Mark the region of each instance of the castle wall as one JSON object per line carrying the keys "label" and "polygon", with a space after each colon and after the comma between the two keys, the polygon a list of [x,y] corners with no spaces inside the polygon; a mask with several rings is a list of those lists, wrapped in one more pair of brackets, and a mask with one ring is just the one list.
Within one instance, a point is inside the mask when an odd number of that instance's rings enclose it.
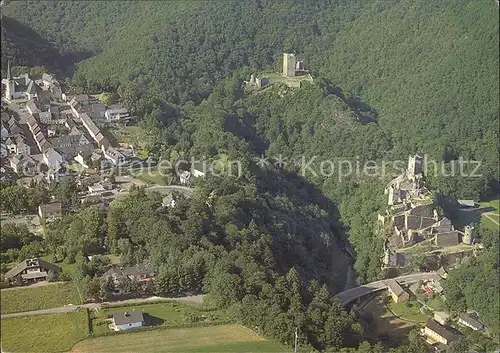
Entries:
{"label": "castle wall", "polygon": [[451,246],[459,244],[460,238],[459,232],[457,231],[451,231],[453,232],[449,232],[436,234],[434,242],[436,246],[446,247],[447,246]]}
{"label": "castle wall", "polygon": [[413,208],[409,211],[409,214],[412,215],[420,216],[425,217],[433,217],[433,208],[434,210],[433,204],[430,204],[426,205],[420,205]]}

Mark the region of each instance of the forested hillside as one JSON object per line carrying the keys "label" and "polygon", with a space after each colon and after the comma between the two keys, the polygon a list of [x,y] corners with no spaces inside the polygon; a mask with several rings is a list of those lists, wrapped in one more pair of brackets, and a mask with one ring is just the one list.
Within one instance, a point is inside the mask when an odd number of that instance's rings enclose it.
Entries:
{"label": "forested hillside", "polygon": [[[405,159],[409,153],[425,154],[431,159],[447,162],[447,170],[458,157],[483,161],[478,178],[427,175],[430,186],[446,195],[478,199],[498,191],[498,109],[499,103],[498,74],[498,12],[494,1],[466,1],[454,2],[398,0],[390,1],[256,1],[249,2],[169,2],[168,6],[160,2],[131,1],[119,4],[115,2],[7,2],[2,13],[31,28],[59,49],[61,53],[92,52],[95,56],[80,63],[72,78],[75,85],[85,91],[117,90],[128,105],[143,119],[159,130],[144,143],[159,152],[158,143],[177,153],[212,156],[222,151],[221,142],[214,139],[224,128],[250,143],[251,153],[282,154],[288,157],[303,155],[334,159],[384,160]],[[361,279],[377,277],[379,258],[370,254],[374,240],[373,220],[380,205],[381,180],[351,178],[341,182],[308,176],[339,207],[343,222],[348,225],[350,241],[357,251],[357,269]],[[245,100],[241,90],[241,81],[260,69],[280,69],[282,51],[293,51],[304,58],[317,82],[296,94],[277,99],[280,93],[272,90]],[[245,68],[223,84],[227,86],[221,106],[194,110],[191,103],[198,104],[212,92],[218,83],[239,68]],[[25,63],[24,53],[9,46],[2,46],[2,65],[8,59]],[[363,125],[356,118],[367,116],[376,122]]]}
{"label": "forested hillside", "polygon": [[[302,177],[300,167],[292,163],[304,157],[340,161],[406,161],[408,154],[418,153],[450,167],[459,157],[481,161],[480,177],[426,175],[431,187],[449,197],[479,199],[498,192],[499,20],[496,0],[475,1],[353,0],[257,0],[249,1],[50,1],[6,1],[2,9],[2,69],[9,60],[16,65],[43,65],[69,77],[76,89],[90,94],[114,90],[140,119],[142,149],[174,163],[180,156],[243,162],[241,178],[215,177],[198,182],[197,195],[174,210],[157,212],[161,199],[138,192],[112,204],[108,216],[85,212],[68,216],[52,229],[42,246],[69,261],[106,247],[132,265],[148,258],[160,271],[157,293],[205,290],[216,307],[227,307],[238,320],[288,344],[297,325],[304,334],[302,341],[318,349],[340,349],[357,329],[353,318],[346,315],[328,294],[342,290],[350,275],[349,243],[354,249],[356,274],[360,283],[378,278],[383,239],[375,233],[376,215],[384,205],[383,189],[389,175],[316,176],[310,173]],[[242,85],[253,72],[280,71],[282,52],[296,52],[315,79],[297,91],[278,85],[247,96]],[[461,282],[480,267],[487,272],[476,281],[495,279],[485,260],[493,256],[489,252],[450,278],[455,287],[453,306],[476,305],[474,288],[459,289]],[[265,156],[270,160],[267,167],[255,162]],[[273,165],[279,155],[285,163]],[[88,224],[83,235],[78,230]]]}
{"label": "forested hillside", "polygon": [[500,324],[498,319],[500,314],[500,304],[498,298],[500,284],[499,269],[500,264],[499,255],[499,243],[498,232],[487,229],[479,229],[479,234],[486,249],[481,254],[457,269],[451,272],[449,277],[444,286],[447,298],[446,303],[447,307],[457,313],[463,312],[468,308],[474,308],[479,313],[490,330],[497,338],[500,334]]}
{"label": "forested hillside", "polygon": [[[488,193],[491,179],[498,176],[498,48],[498,12],[494,1],[371,1],[259,1],[249,2],[171,2],[166,6],[160,2],[127,2],[119,5],[114,2],[11,2],[4,5],[3,14],[14,18],[57,45],[62,53],[90,51],[97,55],[78,65],[74,78],[76,84],[87,90],[95,91],[120,88],[123,97],[140,115],[153,111],[156,106],[166,110],[166,103],[180,104],[187,101],[198,102],[209,94],[219,80],[230,75],[234,69],[248,66],[255,69],[279,67],[282,51],[294,51],[305,58],[307,68],[370,107],[387,137],[379,142],[378,155],[383,149],[391,158],[406,158],[407,154],[417,152],[439,159],[451,160],[459,157],[486,161],[487,182],[462,189],[455,178],[432,180],[436,187],[459,197],[478,197]],[[16,61],[16,51],[2,46],[2,66],[6,57]]]}

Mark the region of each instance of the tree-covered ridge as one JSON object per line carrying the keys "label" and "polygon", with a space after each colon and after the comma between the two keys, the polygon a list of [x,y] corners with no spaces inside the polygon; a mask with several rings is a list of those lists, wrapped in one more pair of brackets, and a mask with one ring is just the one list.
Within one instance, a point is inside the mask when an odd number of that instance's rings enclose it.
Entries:
{"label": "tree-covered ridge", "polygon": [[474,2],[401,1],[395,2],[381,1],[372,3],[370,9],[365,11],[362,16],[345,27],[345,35],[336,36],[335,41],[324,47],[330,47],[330,55],[319,56],[312,54],[313,60],[320,59],[321,74],[332,78],[344,89],[357,93],[369,104],[379,112],[381,126],[391,132],[396,157],[399,153],[425,152],[437,157],[458,157],[485,160],[491,165],[496,165],[498,154],[498,112],[499,96],[498,47],[499,19],[495,2]]}
{"label": "tree-covered ridge", "polygon": [[[431,186],[447,195],[476,199],[489,193],[491,184],[498,179],[498,12],[494,2],[359,1],[255,1],[249,2],[165,2],[145,1],[115,2],[9,2],[2,12],[36,31],[61,53],[89,51],[96,55],[80,63],[71,79],[79,90],[89,93],[105,90],[118,91],[127,105],[141,118],[144,150],[171,161],[192,156],[209,160],[221,156],[242,162],[243,179],[216,178],[205,181],[190,201],[180,201],[176,209],[160,210],[160,196],[148,196],[140,191],[114,202],[107,216],[90,208],[55,223],[45,239],[24,250],[25,240],[15,244],[22,254],[48,251],[71,262],[104,249],[121,255],[125,263],[136,264],[147,258],[160,270],[155,290],[160,294],[205,290],[216,307],[229,307],[235,318],[246,325],[258,327],[262,333],[289,343],[297,326],[303,341],[316,348],[337,350],[356,328],[352,318],[343,313],[329,294],[341,290],[349,273],[349,262],[344,253],[346,236],[356,255],[355,269],[360,281],[369,281],[378,277],[383,239],[375,233],[376,214],[385,203],[382,195],[385,178],[300,176],[298,168],[290,163],[282,167],[261,168],[254,163],[257,156],[296,158],[313,156],[333,160],[405,160],[410,153],[428,154],[432,159],[450,161],[460,156],[483,161],[482,179],[425,176]],[[241,84],[254,72],[279,68],[282,51],[293,51],[303,58],[316,81],[296,91],[277,85],[247,97]],[[2,66],[7,58],[23,65],[32,53],[17,49],[17,39],[2,47]],[[468,306],[476,306],[476,288],[456,292],[456,297],[466,296]],[[486,269],[488,279],[493,279],[491,268],[479,261],[463,271]],[[15,203],[15,209],[32,208],[34,203]],[[407,351],[424,351],[410,342]],[[27,38],[2,32],[2,38]],[[8,194],[14,198],[21,190],[11,189]],[[366,115],[372,123],[361,123]],[[479,291],[487,281],[479,281]]]}
{"label": "tree-covered ridge", "polygon": [[279,171],[268,170],[249,178],[211,177],[200,183],[190,199],[179,197],[175,208],[162,207],[162,197],[158,194],[149,195],[140,189],[132,190],[130,195],[122,196],[111,203],[107,215],[97,208],[84,207],[76,213],[67,215],[49,226],[46,237],[36,250],[42,254],[47,250],[60,261],[77,262],[78,271],[73,280],[80,281],[85,290],[95,287],[98,294],[100,284],[93,276],[97,273],[93,262],[85,264],[85,256],[109,252],[120,256],[122,265],[132,265],[147,260],[158,270],[152,293],[159,295],[177,295],[183,293],[207,293],[207,302],[214,307],[227,309],[233,319],[290,345],[295,327],[301,331],[300,342],[318,349],[330,348],[337,349],[347,344],[354,344],[353,333],[359,330],[355,317],[347,314],[333,298],[332,294],[343,289],[351,262],[339,249],[340,233],[334,207],[327,200],[320,197],[314,187],[302,180],[284,178]]}
{"label": "tree-covered ridge", "polygon": [[[463,1],[453,2],[400,0],[396,1],[355,2],[344,1],[173,2],[127,2],[119,5],[113,2],[28,2],[11,2],[4,6],[3,13],[30,27],[59,46],[61,52],[86,50],[96,52],[95,56],[79,64],[73,81],[85,91],[113,90],[118,88],[125,101],[140,116],[155,111],[166,112],[171,104],[198,103],[209,95],[219,80],[231,75],[233,70],[243,67],[258,69],[279,68],[282,51],[294,51],[305,59],[307,68],[333,86],[341,87],[352,98],[363,101],[371,106],[366,108],[377,116],[380,129],[371,137],[378,155],[402,159],[412,153],[425,153],[437,160],[452,160],[459,157],[484,161],[485,182],[470,192],[458,192],[445,182],[434,181],[436,187],[459,197],[479,197],[489,192],[490,181],[498,178],[498,111],[499,99],[498,78],[498,12],[494,1]],[[292,139],[303,138],[292,129]],[[345,145],[352,147],[348,137]],[[15,60],[15,53],[8,56]]]}
{"label": "tree-covered ridge", "polygon": [[499,253],[500,248],[498,232],[487,229],[479,229],[478,233],[485,248],[477,257],[472,257],[469,262],[452,271],[443,286],[447,298],[446,303],[447,307],[455,313],[460,314],[471,308],[475,309],[480,315],[480,317],[497,339],[500,334],[500,327],[498,319],[500,315],[500,304],[498,298],[500,290],[500,283],[499,268],[500,264]]}

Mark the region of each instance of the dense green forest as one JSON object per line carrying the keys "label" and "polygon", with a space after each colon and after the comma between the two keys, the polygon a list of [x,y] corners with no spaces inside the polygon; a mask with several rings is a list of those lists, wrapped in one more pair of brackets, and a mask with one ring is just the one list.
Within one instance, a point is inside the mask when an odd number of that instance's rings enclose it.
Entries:
{"label": "dense green forest", "polygon": [[[167,8],[160,2],[129,2],[122,4],[107,2],[7,2],[3,9],[4,21],[2,36],[9,38],[23,38],[18,27],[28,26],[62,55],[73,57],[89,52],[96,55],[67,70],[77,86],[86,91],[118,90],[127,104],[140,116],[154,112],[160,120],[171,114],[173,106],[190,102],[198,103],[208,96],[218,82],[239,68],[250,67],[254,70],[278,68],[282,51],[293,51],[306,60],[306,66],[317,77],[328,82],[331,92],[340,93],[360,116],[368,115],[377,121],[371,151],[362,151],[356,146],[351,150],[370,157],[404,160],[409,153],[426,154],[434,160],[447,162],[459,158],[484,161],[481,179],[470,181],[460,177],[444,178],[432,175],[429,179],[434,187],[459,198],[479,198],[498,191],[498,109],[499,101],[498,78],[498,12],[494,1],[429,2],[404,0],[355,2],[346,0],[316,2],[308,1],[256,1],[243,2],[170,2]],[[8,60],[25,64],[31,52],[15,48],[9,39],[2,48],[2,68]],[[17,46],[37,50],[38,41],[16,40]],[[53,66],[57,59],[41,55],[47,66]],[[350,150],[352,146],[347,135],[341,151]],[[49,13],[50,21],[38,20]],[[300,151],[313,152],[301,146]]]}
{"label": "dense green forest", "polygon": [[[161,2],[131,1],[121,4],[110,2],[6,2],[3,9],[4,19],[13,18],[19,26],[27,26],[64,54],[91,52],[95,55],[67,71],[76,86],[85,91],[118,90],[127,105],[148,124],[151,139],[144,143],[157,153],[160,149],[171,158],[177,154],[214,156],[222,150],[214,137],[226,130],[248,142],[252,153],[282,154],[290,158],[302,155],[334,159],[386,160],[405,159],[409,153],[426,154],[430,159],[447,162],[446,170],[460,157],[482,161],[479,178],[428,175],[427,179],[435,190],[454,197],[479,199],[498,192],[498,17],[494,1],[477,2],[401,1],[256,1],[249,2],[169,2],[168,9]],[[370,256],[375,237],[372,220],[379,207],[380,180],[359,180],[352,178],[339,182],[332,178],[311,180],[338,207],[357,254],[356,270],[361,281],[377,277],[379,256]],[[275,98],[282,93],[271,90],[242,102],[241,82],[253,72],[279,68],[282,51],[293,51],[305,59],[307,67],[316,78],[314,85],[282,99]],[[192,108],[216,89],[228,92],[218,107]],[[2,66],[9,60],[26,64],[26,52],[13,50],[11,44],[2,48]],[[5,36],[18,38],[16,27],[6,25]],[[375,122],[367,124],[358,123],[364,116]],[[20,40],[19,45],[30,47],[30,43]],[[50,13],[50,21],[38,20]],[[216,84],[229,76],[221,88]]]}
{"label": "dense green forest", "polygon": [[448,308],[457,313],[463,312],[468,308],[474,308],[480,315],[483,321],[496,336],[500,336],[500,304],[498,296],[500,292],[500,280],[499,269],[500,263],[499,254],[500,242],[498,232],[487,229],[479,229],[478,233],[485,248],[477,257],[473,257],[470,261],[451,272],[446,282],[444,282],[444,287],[446,294],[446,304]]}
{"label": "dense green forest", "polygon": [[[288,343],[293,325],[307,333],[303,341],[318,349],[337,349],[347,343],[340,338],[357,331],[354,318],[347,316],[327,295],[341,290],[348,280],[350,261],[345,249],[354,248],[356,273],[359,283],[379,278],[382,241],[375,231],[376,213],[384,206],[383,187],[392,175],[315,176],[311,173],[304,176],[295,162],[303,158],[378,162],[405,161],[409,154],[418,153],[452,168],[458,157],[482,162],[479,177],[426,175],[430,187],[448,197],[479,199],[498,195],[499,19],[496,1],[432,1],[390,0],[369,1],[255,0],[251,1],[180,2],[132,1],[122,2],[6,1],[2,12],[2,70],[9,60],[17,65],[43,65],[66,77],[81,92],[116,91],[141,122],[144,149],[164,159],[175,161],[181,156],[213,159],[223,155],[243,163],[243,178],[222,177],[200,181],[194,199],[165,214],[156,212],[161,200],[140,193],[113,204],[107,217],[90,211],[68,216],[54,226],[46,242],[35,244],[69,262],[103,248],[122,255],[125,262],[136,263],[147,257],[160,269],[158,293],[205,289],[216,306],[229,307],[241,322],[258,327],[266,334]],[[280,71],[282,52],[294,52],[304,60],[315,81],[297,90],[277,85],[247,96],[242,85],[253,72]],[[328,333],[314,323],[336,316]],[[464,273],[487,266],[481,258],[464,268]],[[474,305],[474,291],[467,288],[465,305]],[[266,156],[272,165],[264,167],[255,162],[257,156]],[[71,200],[72,191],[59,189],[61,200]],[[423,351],[414,340],[404,346],[411,351]],[[84,236],[74,230],[85,224],[92,225]],[[363,347],[359,351],[379,351],[379,347]],[[286,163],[273,165],[280,154]],[[16,197],[17,188],[5,195]]]}
{"label": "dense green forest", "polygon": [[[31,28],[55,45],[64,53],[90,51],[97,55],[78,64],[74,80],[79,86],[93,90],[120,88],[123,96],[141,114],[168,103],[198,102],[209,94],[218,80],[230,76],[234,69],[248,66],[255,69],[278,67],[282,51],[294,51],[306,59],[306,66],[313,72],[360,99],[377,114],[380,126],[389,135],[390,143],[386,148],[394,159],[415,152],[426,153],[435,158],[453,159],[460,155],[466,158],[488,161],[490,173],[497,174],[498,140],[498,12],[494,1],[460,1],[456,2],[395,0],[391,1],[257,1],[239,2],[169,2],[168,8],[160,2],[128,2],[121,4],[110,2],[7,2],[2,13]],[[2,48],[2,66],[7,59],[23,60]],[[478,197],[488,192],[484,185],[482,189],[470,191],[470,196]],[[467,190],[454,191],[461,196],[467,196]]]}

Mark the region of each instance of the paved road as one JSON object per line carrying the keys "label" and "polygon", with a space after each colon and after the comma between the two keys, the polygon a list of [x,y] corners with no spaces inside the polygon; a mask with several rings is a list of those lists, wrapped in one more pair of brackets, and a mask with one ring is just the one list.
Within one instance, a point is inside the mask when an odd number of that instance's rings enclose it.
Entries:
{"label": "paved road", "polygon": [[175,298],[157,297],[153,297],[141,299],[134,299],[105,303],[94,303],[79,305],[67,305],[62,307],[15,313],[5,314],[1,315],[1,319],[14,317],[33,316],[51,314],[68,312],[72,312],[82,308],[95,309],[131,304],[146,303],[154,301],[179,301],[187,303],[202,303],[204,295],[196,295],[192,296],[188,296]]}
{"label": "paved road", "polygon": [[[158,192],[162,194],[168,194],[174,191],[180,192],[181,193],[185,196],[187,197],[191,197],[192,193],[193,193],[194,189],[188,187],[176,185],[164,186],[158,185],[154,185],[149,187],[148,188],[147,186],[146,191],[154,192]],[[130,192],[128,191],[122,191],[117,194],[118,195],[126,195]],[[135,182],[133,180],[129,182],[132,184]]]}
{"label": "paved road", "polygon": [[[342,292],[336,295],[337,298],[339,298],[342,305],[345,305],[355,300],[368,294],[383,290],[387,288],[386,280],[381,280],[359,286]],[[417,273],[393,278],[402,284],[408,284],[417,282],[421,280],[428,280],[433,278],[437,278],[438,275],[434,272],[428,272],[424,273]]]}
{"label": "paved road", "polygon": [[164,193],[168,193],[174,191],[180,192],[181,193],[188,197],[192,195],[194,189],[192,188],[187,187],[178,185],[162,186],[158,185],[153,185],[155,186],[151,186],[146,189],[148,191]]}

